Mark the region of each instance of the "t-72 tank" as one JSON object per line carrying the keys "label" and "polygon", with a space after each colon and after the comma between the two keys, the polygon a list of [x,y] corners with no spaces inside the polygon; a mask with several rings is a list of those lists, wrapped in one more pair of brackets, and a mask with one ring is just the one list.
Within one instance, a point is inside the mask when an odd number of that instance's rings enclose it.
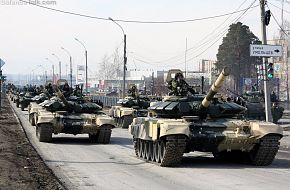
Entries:
{"label": "t-72 tank", "polygon": [[25,96],[25,92],[21,91],[22,92],[16,92],[13,98],[13,102],[15,103],[17,108],[19,108],[20,102],[21,97]]}
{"label": "t-72 tank", "polygon": [[[279,148],[279,141],[283,135],[283,131],[281,127],[273,123],[254,120],[247,120],[243,119],[245,108],[233,102],[222,102],[213,97],[221,87],[225,79],[229,74],[229,69],[225,68],[211,87],[207,95],[196,94],[190,95],[174,96],[167,97],[161,102],[159,102],[149,108],[149,116],[135,118],[133,122],[129,127],[129,131],[133,136],[133,140],[136,156],[149,161],[155,162],[165,167],[178,165],[181,161],[184,153],[193,151],[212,152],[215,157],[220,157],[223,155],[230,156],[237,153],[245,155],[250,163],[259,166],[264,166],[272,163]],[[177,86],[177,91],[184,88]],[[168,75],[172,74],[170,71]]]}
{"label": "t-72 tank", "polygon": [[41,105],[39,105],[50,98],[44,93],[40,93],[42,94],[37,95],[31,99],[31,101],[28,107],[29,121],[33,127],[34,126],[36,125],[36,115],[39,109],[40,109],[44,106]]}
{"label": "t-72 tank", "polygon": [[75,97],[75,99],[71,100],[67,100],[58,88],[56,88],[57,97],[51,99],[40,104],[43,108],[38,110],[37,114],[36,123],[36,135],[41,142],[52,142],[52,134],[57,134],[61,133],[72,134],[76,135],[79,134],[88,134],[91,141],[94,142],[106,144],[110,142],[111,135],[111,131],[114,126],[114,122],[113,119],[101,112],[101,107],[94,103],[87,102],[83,99]]}
{"label": "t-72 tank", "polygon": [[132,88],[136,86],[133,86],[130,90],[130,96],[125,97],[125,98],[118,101],[116,106],[112,106],[112,107],[109,111],[109,115],[114,118],[115,122],[116,123],[118,127],[124,128],[128,128],[129,126],[132,122],[134,117],[142,116],[146,116],[148,112],[147,109],[148,108],[150,104],[150,100],[147,96],[143,95],[137,95],[136,88]]}
{"label": "t-72 tank", "polygon": [[[235,93],[228,89],[227,88],[228,91],[236,96],[237,96],[234,101],[240,105],[241,105],[247,108],[247,110],[245,113],[245,117],[248,119],[252,119],[265,120],[266,117],[265,112],[265,105],[264,107],[265,102],[264,97],[264,93],[261,91],[248,91],[246,92],[241,96]],[[274,123],[278,123],[278,120],[282,118],[284,110],[284,108],[280,106],[279,105],[278,101],[276,99],[275,101],[271,100],[272,106],[271,105],[271,110],[273,121]]]}
{"label": "t-72 tank", "polygon": [[35,101],[32,99],[34,98],[36,94],[32,92],[27,92],[23,95],[25,96],[20,96],[19,101],[19,105],[22,111],[29,106],[30,102],[31,102]]}

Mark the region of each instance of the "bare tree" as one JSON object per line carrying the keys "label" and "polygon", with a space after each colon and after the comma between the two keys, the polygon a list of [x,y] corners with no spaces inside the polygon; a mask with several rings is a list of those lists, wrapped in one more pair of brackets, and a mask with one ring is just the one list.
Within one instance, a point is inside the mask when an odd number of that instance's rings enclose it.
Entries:
{"label": "bare tree", "polygon": [[[104,55],[104,56],[101,63],[99,71],[99,78],[103,80],[117,80],[121,75],[121,59],[119,55],[119,50],[120,49],[116,48],[112,56]],[[113,61],[112,59],[113,57]]]}

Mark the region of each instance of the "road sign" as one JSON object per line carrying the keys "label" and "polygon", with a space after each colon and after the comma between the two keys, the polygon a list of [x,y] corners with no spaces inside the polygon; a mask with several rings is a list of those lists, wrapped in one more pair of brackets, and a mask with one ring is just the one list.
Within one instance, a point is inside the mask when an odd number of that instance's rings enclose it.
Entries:
{"label": "road sign", "polygon": [[0,70],[5,63],[0,57]]}
{"label": "road sign", "polygon": [[282,46],[278,45],[261,45],[251,44],[250,47],[250,56],[254,56],[269,57],[281,57],[282,55]]}

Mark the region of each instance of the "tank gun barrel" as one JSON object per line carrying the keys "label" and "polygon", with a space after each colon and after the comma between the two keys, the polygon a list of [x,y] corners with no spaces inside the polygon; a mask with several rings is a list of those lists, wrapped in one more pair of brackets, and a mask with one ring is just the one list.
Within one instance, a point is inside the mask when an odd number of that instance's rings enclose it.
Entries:
{"label": "tank gun barrel", "polygon": [[210,102],[213,98],[214,96],[220,89],[223,84],[224,81],[227,75],[228,76],[230,73],[230,68],[226,67],[222,70],[222,71],[219,76],[216,80],[212,85],[209,91],[206,96],[203,100],[201,105],[201,109],[206,108],[209,106]]}
{"label": "tank gun barrel", "polygon": [[61,91],[56,84],[55,86],[54,84],[54,88],[56,92],[57,97],[61,99],[60,100],[66,105],[64,106],[70,106],[70,105],[66,99]]}
{"label": "tank gun barrel", "polygon": [[52,97],[46,89],[44,87],[43,92],[48,98],[48,99],[52,98]]}

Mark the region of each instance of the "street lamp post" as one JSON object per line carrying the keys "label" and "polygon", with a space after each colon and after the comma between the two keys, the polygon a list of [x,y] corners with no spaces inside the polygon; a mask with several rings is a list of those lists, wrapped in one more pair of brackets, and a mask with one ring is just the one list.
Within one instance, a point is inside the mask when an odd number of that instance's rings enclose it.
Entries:
{"label": "street lamp post", "polygon": [[47,72],[46,68],[42,65],[38,65],[38,67],[40,67],[44,69],[45,84],[47,81]]}
{"label": "street lamp post", "polygon": [[123,33],[124,39],[124,57],[123,72],[123,87],[122,98],[125,98],[125,92],[126,76],[126,66],[127,62],[126,49],[126,35],[123,28],[122,27],[122,26],[110,17],[109,18],[109,19],[120,27]]}
{"label": "street lamp post", "polygon": [[62,51],[63,50],[69,55],[70,59],[70,82],[72,88],[72,57],[68,50],[64,49],[66,48],[61,47]]}
{"label": "street lamp post", "polygon": [[52,77],[53,85],[55,83],[54,78],[54,64],[50,59],[46,58],[44,59],[48,60],[52,65]]}
{"label": "street lamp post", "polygon": [[52,55],[57,58],[57,59],[59,62],[59,79],[61,79],[61,62],[59,58],[56,54],[53,53]]}
{"label": "street lamp post", "polygon": [[86,78],[85,81],[86,79],[85,84],[86,93],[88,93],[88,76],[87,72],[88,74],[87,70],[88,66],[87,68],[87,50],[83,42],[82,42],[76,38],[74,39],[78,42],[84,47],[85,51],[85,62],[86,60],[85,67],[85,77]]}

